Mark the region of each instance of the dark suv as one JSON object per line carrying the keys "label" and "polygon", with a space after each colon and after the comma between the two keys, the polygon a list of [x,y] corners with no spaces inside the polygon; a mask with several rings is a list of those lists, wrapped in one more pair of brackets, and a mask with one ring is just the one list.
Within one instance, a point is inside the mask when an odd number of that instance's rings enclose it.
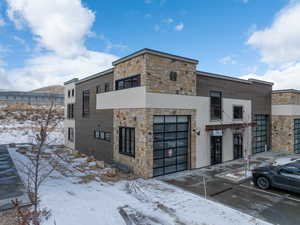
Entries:
{"label": "dark suv", "polygon": [[253,180],[254,184],[258,187],[262,189],[267,189],[271,187],[271,186],[274,187],[287,190],[290,191],[300,193],[300,160],[281,166],[271,166],[273,165],[263,167],[259,167],[253,170],[252,169]]}

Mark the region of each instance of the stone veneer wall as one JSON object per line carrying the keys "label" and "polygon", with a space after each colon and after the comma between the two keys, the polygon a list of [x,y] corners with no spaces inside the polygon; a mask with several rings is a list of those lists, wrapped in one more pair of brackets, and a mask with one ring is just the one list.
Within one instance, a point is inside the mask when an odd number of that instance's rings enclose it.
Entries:
{"label": "stone veneer wall", "polygon": [[286,153],[290,153],[293,154],[294,152],[294,119],[297,117],[291,116],[274,116],[273,114],[272,119],[272,150]]}
{"label": "stone veneer wall", "polygon": [[300,104],[300,93],[290,92],[273,92],[272,95],[272,105],[277,105],[294,104]]}
{"label": "stone veneer wall", "polygon": [[116,80],[140,74],[141,76],[141,86],[146,86],[146,60],[144,55],[140,55],[140,56],[135,57],[119,64],[115,65],[114,70],[114,88],[115,86],[115,82]]}
{"label": "stone veneer wall", "polygon": [[[114,81],[127,77],[139,74],[141,75],[141,86],[146,86],[147,93],[148,92],[164,93],[173,94],[189,95],[196,96],[196,64],[191,63],[184,61],[176,60],[165,57],[148,54],[143,54],[145,55],[138,56],[116,65],[114,69]],[[177,72],[177,81],[170,81],[170,71]]]}
{"label": "stone veneer wall", "polygon": [[196,127],[196,122],[195,118],[196,112],[195,110],[171,109],[114,109],[114,140],[119,140],[119,126],[135,127],[135,157],[131,157],[123,154],[119,154],[119,142],[117,141],[114,142],[114,160],[120,163],[127,165],[137,175],[147,178],[153,177],[153,115],[191,115],[191,121],[190,143],[189,160],[190,158],[189,167],[192,168],[196,168],[196,135],[193,131]]}
{"label": "stone veneer wall", "polygon": [[[176,60],[165,57],[155,56],[157,55],[146,54],[146,67],[147,77],[146,81],[147,85],[147,91],[150,92],[163,93],[174,94],[189,95],[196,96],[196,64],[191,63],[184,61]],[[170,81],[170,72],[177,72],[177,81]]]}

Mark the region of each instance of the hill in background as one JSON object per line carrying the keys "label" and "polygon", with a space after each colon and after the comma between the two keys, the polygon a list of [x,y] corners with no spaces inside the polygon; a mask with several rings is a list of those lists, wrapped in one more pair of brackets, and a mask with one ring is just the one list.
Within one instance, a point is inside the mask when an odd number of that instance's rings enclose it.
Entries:
{"label": "hill in background", "polygon": [[37,93],[44,93],[59,94],[64,94],[64,86],[60,85],[53,85],[51,86],[44,87],[37,89],[33,90],[30,92]]}

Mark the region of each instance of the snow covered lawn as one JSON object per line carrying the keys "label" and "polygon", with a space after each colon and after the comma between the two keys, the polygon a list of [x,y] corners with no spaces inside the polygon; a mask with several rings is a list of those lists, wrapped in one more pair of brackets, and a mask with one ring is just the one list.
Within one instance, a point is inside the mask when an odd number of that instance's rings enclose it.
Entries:
{"label": "snow covered lawn", "polygon": [[[55,171],[48,179],[41,189],[41,204],[51,210],[53,217],[44,224],[47,225],[54,225],[54,219],[57,225],[81,225],[85,224],[94,225],[126,225],[130,224],[151,225],[157,224],[170,225],[241,225],[252,224],[258,225],[266,223],[232,209],[182,190],[155,179],[146,180],[142,179],[132,180],[123,180],[113,183],[93,180],[87,183],[80,182],[82,177],[88,175],[84,172],[81,172],[73,168],[85,162],[86,158],[73,158],[67,163],[64,161],[61,162],[66,168],[63,173],[59,170]],[[17,167],[20,166],[21,161],[26,162],[27,157],[17,152],[15,148],[10,148],[9,151]],[[102,173],[104,170],[88,170],[88,174],[95,173]],[[20,169],[20,175],[25,179],[24,175]],[[72,171],[72,173],[66,173],[66,171]]]}

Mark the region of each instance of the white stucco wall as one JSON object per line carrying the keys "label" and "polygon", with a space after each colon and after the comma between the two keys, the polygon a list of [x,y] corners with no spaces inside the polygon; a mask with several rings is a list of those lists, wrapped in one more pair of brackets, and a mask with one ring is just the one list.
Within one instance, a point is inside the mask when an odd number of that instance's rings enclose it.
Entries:
{"label": "white stucco wall", "polygon": [[[146,93],[145,86],[117,91],[97,94],[97,101],[96,108],[99,109],[124,108],[146,108],[191,109],[196,109],[196,122],[197,128],[200,132],[200,134],[196,140],[196,167],[201,167],[210,165],[210,133],[205,131],[206,125],[230,124],[235,123],[249,123],[252,121],[251,114],[251,101],[247,100],[224,98],[222,99],[223,109],[222,121],[210,121],[210,97],[179,95],[168,94],[152,93]],[[223,138],[223,161],[233,160],[233,138],[231,129],[226,129]],[[244,113],[242,122],[241,120],[237,121],[233,120],[233,106],[235,105],[243,106]],[[244,133],[244,148],[251,150],[251,128],[248,128]]]}
{"label": "white stucco wall", "polygon": [[300,105],[290,104],[288,105],[272,105],[272,115],[279,116],[296,116],[300,115]]}
{"label": "white stucco wall", "polygon": [[[64,94],[64,133],[64,138],[65,146],[72,149],[75,149],[75,120],[73,119],[68,119],[67,116],[67,105],[73,103],[75,103],[75,95],[76,97],[75,88],[75,83],[70,83],[65,85]],[[70,127],[74,129],[74,142],[72,142],[68,141],[68,128]],[[71,95],[69,98],[68,95],[68,90],[70,90],[71,91]],[[72,96],[72,91],[73,88],[74,90],[74,96]]]}

